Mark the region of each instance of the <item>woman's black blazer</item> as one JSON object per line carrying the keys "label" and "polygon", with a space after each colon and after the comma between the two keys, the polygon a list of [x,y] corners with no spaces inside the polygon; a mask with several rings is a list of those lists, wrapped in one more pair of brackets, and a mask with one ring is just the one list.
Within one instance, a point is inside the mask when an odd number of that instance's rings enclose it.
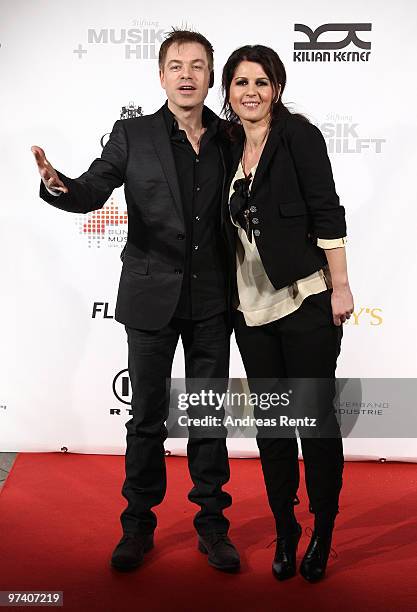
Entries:
{"label": "woman's black blazer", "polygon": [[[249,204],[249,218],[263,265],[272,284],[277,289],[287,286],[321,268],[327,261],[323,249],[317,246],[317,238],[328,239],[342,238],[346,235],[345,213],[336,192],[330,163],[324,138],[318,128],[303,118],[284,109],[273,122],[252,183]],[[243,153],[243,129],[235,138],[232,148],[232,166],[229,182],[229,187]],[[225,215],[230,219],[227,210]]]}

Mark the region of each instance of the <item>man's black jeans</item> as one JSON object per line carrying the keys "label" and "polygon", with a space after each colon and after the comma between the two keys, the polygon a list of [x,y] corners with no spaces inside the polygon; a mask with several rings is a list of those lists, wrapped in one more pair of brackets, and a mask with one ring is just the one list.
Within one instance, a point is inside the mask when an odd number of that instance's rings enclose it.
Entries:
{"label": "man's black jeans", "polygon": [[[120,516],[124,533],[153,533],[157,522],[156,515],[151,509],[162,502],[166,491],[166,475],[164,443],[167,437],[166,422],[169,408],[169,383],[174,354],[180,335],[184,346],[186,379],[224,379],[225,391],[228,383],[230,335],[225,312],[205,320],[197,321],[175,318],[162,330],[150,331],[126,328],[129,348],[129,372],[132,390],[132,403],[133,417],[126,423],[127,433],[127,445],[125,462],[126,476],[122,491],[129,504]],[[189,470],[194,486],[187,497],[201,508],[194,518],[195,529],[201,534],[212,532],[227,533],[230,521],[223,515],[223,510],[231,505],[231,496],[221,489],[230,477],[229,465],[225,438],[202,438],[189,438],[187,449]],[[224,415],[221,410],[217,416]]]}

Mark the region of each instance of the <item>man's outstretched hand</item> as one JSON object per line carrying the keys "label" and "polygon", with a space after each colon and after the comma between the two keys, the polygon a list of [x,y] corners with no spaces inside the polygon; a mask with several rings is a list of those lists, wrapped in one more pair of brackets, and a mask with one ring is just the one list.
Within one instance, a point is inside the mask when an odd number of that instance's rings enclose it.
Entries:
{"label": "man's outstretched hand", "polygon": [[68,193],[68,189],[60,179],[56,171],[47,160],[43,149],[37,146],[32,146],[31,150],[34,155],[38,168],[41,178],[45,186],[50,189],[59,191],[63,193]]}

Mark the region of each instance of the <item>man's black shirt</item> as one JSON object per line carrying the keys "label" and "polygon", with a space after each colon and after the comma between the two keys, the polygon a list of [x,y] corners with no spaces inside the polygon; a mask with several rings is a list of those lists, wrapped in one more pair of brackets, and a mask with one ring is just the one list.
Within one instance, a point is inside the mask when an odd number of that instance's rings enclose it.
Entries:
{"label": "man's black shirt", "polygon": [[213,316],[226,310],[226,272],[221,241],[220,226],[222,190],[224,171],[218,138],[219,118],[205,107],[202,118],[203,126],[207,128],[200,141],[199,154],[195,152],[184,131],[179,129],[177,121],[166,103],[163,110],[169,134],[179,182],[185,225],[185,235],[177,237],[186,241],[186,256],[181,293],[174,316],[180,318],[200,320]]}

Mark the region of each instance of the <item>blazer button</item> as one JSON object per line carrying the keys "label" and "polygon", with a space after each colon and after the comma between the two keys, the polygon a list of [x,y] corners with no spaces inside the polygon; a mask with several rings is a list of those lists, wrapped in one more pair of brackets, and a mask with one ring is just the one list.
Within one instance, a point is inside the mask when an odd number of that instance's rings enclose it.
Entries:
{"label": "blazer button", "polygon": [[250,211],[253,213],[257,212],[257,208],[256,207],[252,205],[251,207],[250,205]]}
{"label": "blazer button", "polygon": [[179,240],[183,240],[185,239],[185,235],[182,233],[178,233],[177,235],[177,239]]}
{"label": "blazer button", "polygon": [[259,229],[255,229],[253,233],[254,233],[255,236],[260,236],[260,232],[261,233]]}
{"label": "blazer button", "polygon": [[180,269],[176,269],[174,270],[175,274],[179,274],[178,275],[182,274],[182,270]]}
{"label": "blazer button", "polygon": [[253,218],[252,221],[253,224],[256,225],[259,223],[259,219],[257,218]]}

